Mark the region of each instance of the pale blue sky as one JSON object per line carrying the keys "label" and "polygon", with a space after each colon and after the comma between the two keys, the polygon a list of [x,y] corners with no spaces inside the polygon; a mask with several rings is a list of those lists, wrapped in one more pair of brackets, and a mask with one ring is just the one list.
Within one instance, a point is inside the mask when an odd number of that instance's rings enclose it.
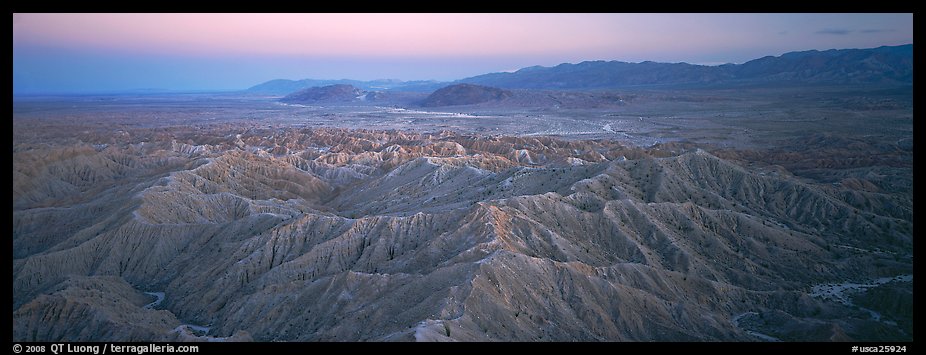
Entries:
{"label": "pale blue sky", "polygon": [[913,43],[913,14],[13,14],[13,92],[92,92],[150,88],[178,90],[239,90],[274,78],[354,79],[453,80],[484,73],[513,70],[528,66],[597,60],[684,62],[699,64],[740,63],[768,55],[811,49],[865,48]]}

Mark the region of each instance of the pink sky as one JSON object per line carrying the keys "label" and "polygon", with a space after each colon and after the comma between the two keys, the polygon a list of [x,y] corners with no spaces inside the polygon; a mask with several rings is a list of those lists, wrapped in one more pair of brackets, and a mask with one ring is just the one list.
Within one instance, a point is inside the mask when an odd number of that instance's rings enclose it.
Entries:
{"label": "pink sky", "polygon": [[[912,43],[912,15],[873,14],[14,14],[14,42],[57,47],[93,48],[128,51],[202,55],[247,54],[251,55],[368,56],[429,56],[542,55],[575,53],[597,57],[623,55],[644,60],[666,60],[653,54],[725,49],[757,46],[756,40],[782,51],[818,48],[860,47],[884,42],[885,37],[904,37]],[[864,36],[812,36],[817,31],[831,29],[868,30],[881,31],[892,25],[889,31],[869,32]],[[807,36],[786,38],[779,34],[790,32]]]}
{"label": "pink sky", "polygon": [[399,56],[470,56],[488,54],[508,55],[517,54],[546,54],[550,52],[581,50],[603,50],[616,42],[609,28],[615,25],[604,15],[523,14],[23,14],[17,22],[18,30],[13,32],[15,41],[54,46],[198,54],[350,55]]}
{"label": "pink sky", "polygon": [[866,48],[913,43],[912,14],[899,14],[13,14],[14,90],[77,90],[81,88],[161,87],[172,88],[242,88],[275,78],[361,79],[394,78],[409,80],[452,80],[492,72],[513,70],[534,65],[548,66],[592,60],[683,62],[698,64],[739,63],[769,55],[812,49]]}

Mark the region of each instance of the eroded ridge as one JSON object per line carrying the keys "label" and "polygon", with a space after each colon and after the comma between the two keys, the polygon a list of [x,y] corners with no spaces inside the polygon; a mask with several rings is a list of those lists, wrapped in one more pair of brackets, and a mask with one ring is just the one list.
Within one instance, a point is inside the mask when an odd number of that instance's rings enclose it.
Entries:
{"label": "eroded ridge", "polygon": [[[748,166],[736,157],[766,154],[765,161],[777,162],[774,152],[735,152],[672,144],[641,148],[610,141],[366,130],[289,128],[254,123],[205,126],[120,129],[121,135],[101,129],[80,133],[75,140],[57,143],[14,142],[13,231],[14,340],[29,340],[285,340],[722,340],[869,339],[902,339],[911,333],[898,312],[879,312],[891,322],[873,321],[867,311],[810,295],[815,284],[912,274],[912,189],[890,188],[852,174],[839,185],[795,177],[782,165]],[[776,331],[754,324],[765,315],[782,325]],[[889,290],[898,303],[906,302],[906,294]]]}

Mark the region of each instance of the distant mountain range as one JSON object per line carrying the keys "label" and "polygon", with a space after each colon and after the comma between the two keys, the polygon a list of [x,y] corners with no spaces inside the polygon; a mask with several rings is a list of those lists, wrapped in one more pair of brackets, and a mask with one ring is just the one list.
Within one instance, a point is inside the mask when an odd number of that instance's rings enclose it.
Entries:
{"label": "distant mountain range", "polygon": [[741,64],[728,64],[717,66],[694,65],[685,63],[659,63],[653,62],[631,63],[616,61],[588,61],[575,64],[561,64],[554,67],[528,67],[512,73],[492,73],[464,79],[460,82],[515,89],[596,89],[641,86],[680,86],[772,84],[829,84],[912,83],[913,63],[912,45],[860,49],[790,52],[778,57],[768,56]]}
{"label": "distant mountain range", "polygon": [[515,72],[491,73],[449,82],[385,80],[364,81],[346,80],[314,80],[308,79],[297,81],[277,79],[249,88],[247,92],[278,94],[288,94],[305,88],[338,84],[348,84],[366,90],[380,90],[430,92],[451,84],[469,83],[508,89],[538,89],[567,90],[606,89],[636,87],[693,87],[716,86],[784,85],[833,84],[912,84],[913,66],[913,45],[909,44],[897,46],[883,46],[878,48],[791,52],[778,56],[768,56],[740,64],[728,64],[717,66],[696,65],[685,63],[660,63],[648,61],[639,63],[632,63],[617,61],[588,61],[575,64],[566,63],[551,67],[535,66],[521,69]]}

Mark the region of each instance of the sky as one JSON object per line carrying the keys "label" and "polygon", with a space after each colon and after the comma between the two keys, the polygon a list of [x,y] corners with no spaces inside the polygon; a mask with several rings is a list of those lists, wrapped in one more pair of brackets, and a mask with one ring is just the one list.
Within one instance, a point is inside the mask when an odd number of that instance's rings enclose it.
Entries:
{"label": "sky", "polygon": [[450,81],[492,72],[512,71],[535,65],[549,66],[592,60],[679,62],[708,65],[739,63],[769,55],[779,55],[792,51],[874,47],[913,43],[913,15],[908,14],[43,14],[13,13],[13,93],[88,93],[146,89],[162,89],[180,91],[241,90],[272,79],[385,79]]}

